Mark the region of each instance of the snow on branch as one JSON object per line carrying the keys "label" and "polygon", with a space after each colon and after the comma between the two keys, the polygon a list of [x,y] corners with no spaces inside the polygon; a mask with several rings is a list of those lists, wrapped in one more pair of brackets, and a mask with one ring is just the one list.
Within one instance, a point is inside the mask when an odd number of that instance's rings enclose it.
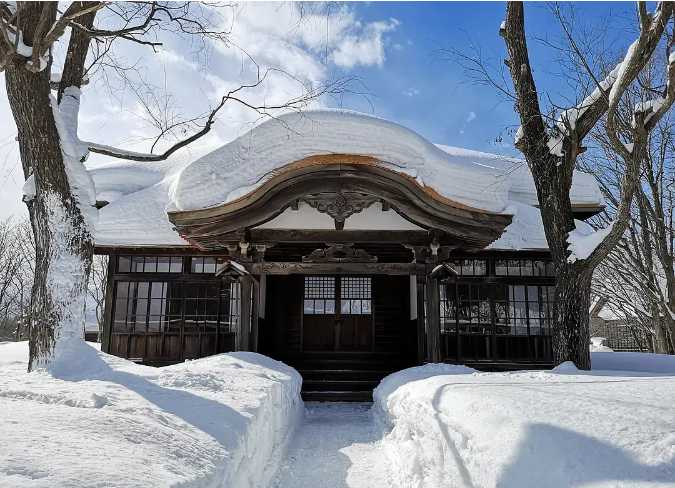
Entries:
{"label": "snow on branch", "polygon": [[580,221],[575,221],[576,228],[568,234],[568,250],[571,252],[568,258],[568,262],[572,263],[578,260],[583,260],[588,258],[602,242],[615,226],[613,221],[605,228],[595,231],[586,224]]}
{"label": "snow on branch", "polygon": [[18,56],[26,59],[25,68],[36,73],[43,70],[48,66],[51,46],[65,33],[65,29],[76,19],[84,15],[102,9],[106,4],[102,2],[72,2],[66,10],[56,21],[52,21],[55,15],[58,6],[57,2],[44,2],[37,25],[34,32],[31,46],[24,45],[23,36],[19,24],[20,7],[10,9],[8,2],[0,2],[0,72],[12,57]]}

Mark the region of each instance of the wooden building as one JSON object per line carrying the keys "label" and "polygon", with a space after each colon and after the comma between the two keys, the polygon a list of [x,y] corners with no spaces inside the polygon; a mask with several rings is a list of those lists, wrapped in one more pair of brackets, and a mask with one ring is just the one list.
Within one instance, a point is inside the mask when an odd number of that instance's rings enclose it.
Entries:
{"label": "wooden building", "polygon": [[[523,163],[499,156],[432,145],[418,135],[395,124],[359,114],[340,112],[310,112],[264,123],[228,145],[192,163],[174,163],[151,169],[131,164],[91,168],[102,208],[97,237],[97,252],[111,256],[103,351],[152,365],[162,365],[238,349],[256,351],[291,364],[302,371],[306,398],[362,399],[386,373],[409,366],[442,360],[490,370],[550,367],[554,273],[546,246],[530,174]],[[600,210],[603,202],[593,181],[586,175],[575,175],[574,204],[581,220]]]}

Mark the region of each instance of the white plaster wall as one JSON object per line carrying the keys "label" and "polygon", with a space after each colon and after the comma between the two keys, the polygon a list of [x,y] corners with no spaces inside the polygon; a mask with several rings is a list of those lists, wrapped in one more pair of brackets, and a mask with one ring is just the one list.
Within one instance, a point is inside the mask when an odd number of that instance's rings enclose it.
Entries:
{"label": "white plaster wall", "polygon": [[[420,227],[408,221],[402,217],[393,209],[383,212],[381,203],[377,202],[360,212],[352,215],[345,222],[344,230],[425,230]],[[303,229],[326,230],[335,228],[333,219],[326,214],[319,212],[306,203],[300,202],[297,210],[292,210],[290,207],[273,219],[257,227],[268,229]]]}

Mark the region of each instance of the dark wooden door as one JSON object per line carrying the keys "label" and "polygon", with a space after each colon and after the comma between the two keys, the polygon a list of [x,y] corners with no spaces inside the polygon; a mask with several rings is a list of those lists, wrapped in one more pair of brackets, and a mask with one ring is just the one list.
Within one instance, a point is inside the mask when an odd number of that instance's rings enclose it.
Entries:
{"label": "dark wooden door", "polygon": [[373,321],[371,287],[371,277],[362,277],[306,276],[304,280],[303,313],[303,349],[307,351],[371,351],[373,344]]}

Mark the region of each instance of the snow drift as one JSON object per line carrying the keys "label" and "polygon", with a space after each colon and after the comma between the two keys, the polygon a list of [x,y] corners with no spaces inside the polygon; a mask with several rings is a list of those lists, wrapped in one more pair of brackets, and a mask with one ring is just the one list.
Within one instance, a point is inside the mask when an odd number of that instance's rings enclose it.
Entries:
{"label": "snow drift", "polygon": [[[554,371],[528,371],[509,373],[481,373],[462,367],[431,365],[402,371],[385,378],[375,392],[375,410],[390,429],[383,442],[392,465],[400,467],[394,473],[400,486],[420,488],[455,487],[488,488],[654,487],[675,485],[675,357],[661,358],[645,354],[593,353],[595,367],[612,368],[583,373],[572,367]],[[636,368],[641,372],[626,371]]]}
{"label": "snow drift", "polygon": [[68,361],[64,361],[52,376],[44,373],[26,373],[27,343],[2,343],[0,347],[0,403],[2,438],[0,453],[0,484],[3,488],[68,486],[72,488],[106,486],[143,487],[226,487],[249,488],[265,486],[274,474],[286,442],[300,418],[302,407],[300,395],[301,378],[295,370],[261,355],[243,352],[220,355],[159,369],[142,366],[99,352],[89,344],[73,344]]}

